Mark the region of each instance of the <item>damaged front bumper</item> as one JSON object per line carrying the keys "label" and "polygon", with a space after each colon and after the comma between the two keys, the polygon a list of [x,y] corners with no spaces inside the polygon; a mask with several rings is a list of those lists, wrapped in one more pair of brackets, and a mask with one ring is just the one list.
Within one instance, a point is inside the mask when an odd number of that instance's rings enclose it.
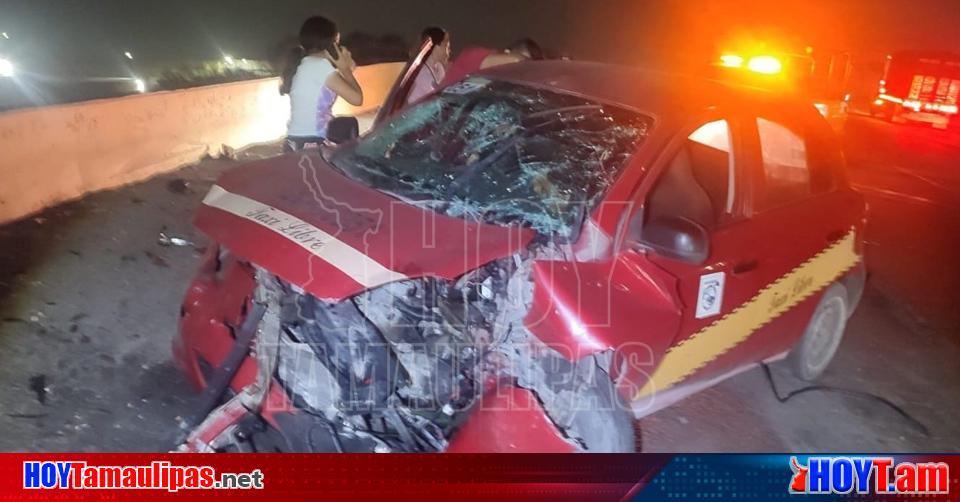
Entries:
{"label": "damaged front bumper", "polygon": [[[519,355],[504,337],[516,338],[523,331],[515,326],[506,335],[488,327],[494,322],[504,322],[492,291],[505,289],[510,275],[491,265],[454,283],[426,280],[384,286],[343,302],[325,303],[221,250],[212,249],[185,297],[180,333],[174,345],[177,361],[196,387],[215,399],[185,426],[189,429],[181,451],[212,452],[213,451],[349,452],[573,452],[619,450],[619,446],[591,444],[587,430],[625,427],[592,415],[594,410],[577,410],[577,400],[586,386],[567,377],[596,367],[591,357],[584,367],[558,359]],[[606,372],[592,371],[615,394]],[[544,361],[555,359],[564,365],[562,375]],[[524,367],[505,371],[504,360]],[[616,396],[600,397],[599,402],[614,404]],[[457,336],[469,335],[466,345],[457,345]],[[336,342],[349,350],[338,352],[329,349]],[[257,336],[247,338],[250,323]]]}

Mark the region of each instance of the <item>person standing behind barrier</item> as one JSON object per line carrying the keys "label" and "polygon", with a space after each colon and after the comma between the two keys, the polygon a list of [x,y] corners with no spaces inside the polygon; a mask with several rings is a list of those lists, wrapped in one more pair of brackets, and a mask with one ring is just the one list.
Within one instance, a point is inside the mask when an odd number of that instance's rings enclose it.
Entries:
{"label": "person standing behind barrier", "polygon": [[421,37],[421,42],[432,41],[433,47],[419,72],[415,78],[407,98],[407,104],[414,103],[438,89],[445,75],[451,52],[451,41],[449,33],[440,27],[428,27],[423,30]]}
{"label": "person standing behind barrier", "polygon": [[338,95],[351,105],[358,106],[363,103],[363,92],[353,73],[356,65],[349,50],[339,46],[340,34],[334,22],[321,16],[314,16],[304,21],[299,34],[300,45],[292,51],[282,72],[280,92],[290,97],[291,113],[285,147],[285,151],[299,151],[309,144],[323,145],[327,134],[327,127],[332,117],[334,103]]}
{"label": "person standing behind barrier", "polygon": [[486,68],[528,60],[539,60],[544,58],[542,49],[535,41],[529,38],[524,38],[515,42],[502,52],[482,47],[468,47],[462,50],[456,59],[448,66],[446,74],[439,87],[445,87],[461,80],[470,74]]}

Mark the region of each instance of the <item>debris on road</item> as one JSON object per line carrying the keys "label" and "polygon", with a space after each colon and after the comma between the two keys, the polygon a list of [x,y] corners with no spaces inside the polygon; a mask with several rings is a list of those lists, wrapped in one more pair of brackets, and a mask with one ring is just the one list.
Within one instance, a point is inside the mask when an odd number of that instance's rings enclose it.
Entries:
{"label": "debris on road", "polygon": [[158,239],[158,244],[162,246],[176,246],[181,247],[196,246],[193,242],[180,237],[176,237],[168,236],[165,232],[160,232]]}
{"label": "debris on road", "polygon": [[167,184],[168,191],[178,194],[185,194],[191,191],[188,188],[189,183],[182,178],[171,179]]}
{"label": "debris on road", "polygon": [[48,392],[47,381],[47,376],[44,374],[39,374],[29,378],[29,389],[34,392],[39,403],[42,405],[46,405],[46,396]]}
{"label": "debris on road", "polygon": [[9,413],[5,416],[12,418],[31,419],[35,419],[44,418],[48,415],[45,413]]}
{"label": "debris on road", "polygon": [[160,267],[169,268],[169,264],[166,259],[150,251],[144,251],[144,253],[155,265]]}

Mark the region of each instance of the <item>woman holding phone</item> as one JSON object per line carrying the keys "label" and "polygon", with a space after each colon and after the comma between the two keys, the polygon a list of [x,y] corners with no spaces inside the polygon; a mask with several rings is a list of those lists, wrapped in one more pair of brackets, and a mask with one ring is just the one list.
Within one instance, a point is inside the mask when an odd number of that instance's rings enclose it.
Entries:
{"label": "woman holding phone", "polygon": [[290,96],[291,112],[285,149],[289,151],[299,151],[309,144],[323,145],[327,134],[327,126],[331,119],[333,105],[338,95],[351,105],[360,106],[363,101],[363,92],[353,74],[356,65],[350,52],[339,45],[340,35],[335,22],[320,16],[314,16],[304,21],[299,34],[300,45],[291,52],[281,76],[280,93]]}

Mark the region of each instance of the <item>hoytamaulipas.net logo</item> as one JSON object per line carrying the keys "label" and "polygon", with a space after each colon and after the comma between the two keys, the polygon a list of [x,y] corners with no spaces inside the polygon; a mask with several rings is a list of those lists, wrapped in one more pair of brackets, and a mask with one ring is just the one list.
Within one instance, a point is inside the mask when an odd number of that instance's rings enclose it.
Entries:
{"label": "hoytamaulipas.net logo", "polygon": [[193,489],[264,489],[264,474],[258,469],[249,472],[233,473],[218,473],[212,466],[192,466],[174,465],[166,461],[154,461],[149,465],[129,466],[90,465],[82,461],[24,461],[23,466],[23,489],[140,489],[163,490],[171,492]]}
{"label": "hoytamaulipas.net logo", "polygon": [[949,490],[949,465],[942,462],[914,462],[904,461],[895,463],[893,457],[868,457],[850,456],[822,457],[810,456],[803,464],[795,457],[790,458],[790,467],[794,471],[789,486],[790,493],[805,494],[893,494],[916,495],[947,494]]}

